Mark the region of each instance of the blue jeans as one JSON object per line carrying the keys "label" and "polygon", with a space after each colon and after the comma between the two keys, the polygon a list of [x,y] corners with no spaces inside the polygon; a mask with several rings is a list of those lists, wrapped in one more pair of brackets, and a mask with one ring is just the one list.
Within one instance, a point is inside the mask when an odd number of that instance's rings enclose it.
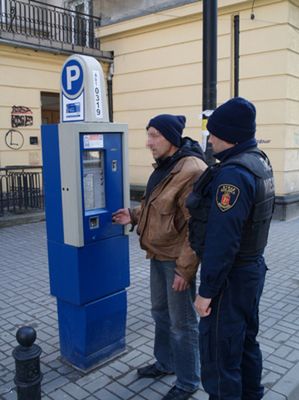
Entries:
{"label": "blue jeans", "polygon": [[152,315],[155,322],[155,331],[154,354],[157,361],[156,366],[161,370],[167,372],[174,372],[177,377],[176,386],[181,389],[190,392],[197,390],[199,386],[200,377],[199,364],[199,336],[197,315],[193,305],[195,294],[195,280],[186,291],[178,292],[173,290],[172,285],[174,280],[176,265],[174,261],[160,261],[153,259],[151,261],[151,278],[150,278],[152,310]]}

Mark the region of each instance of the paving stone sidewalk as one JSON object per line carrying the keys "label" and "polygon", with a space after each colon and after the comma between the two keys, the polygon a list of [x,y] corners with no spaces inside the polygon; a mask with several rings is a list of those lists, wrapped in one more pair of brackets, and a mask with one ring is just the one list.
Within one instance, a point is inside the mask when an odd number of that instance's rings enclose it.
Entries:
{"label": "paving stone sidewalk", "polygon": [[[87,374],[80,372],[66,364],[60,359],[57,323],[56,301],[49,293],[45,222],[1,228],[0,231],[0,400],[13,400],[17,399],[13,381],[14,375],[14,362],[11,353],[16,344],[15,333],[20,326],[31,325],[37,330],[38,337],[36,343],[42,347],[41,367],[44,375],[42,385],[42,400],[129,400],[138,399],[158,400],[171,388],[174,378],[170,376],[155,381],[150,379],[137,379],[136,368],[152,360],[153,332],[154,328],[150,313],[149,286],[149,272],[148,263],[139,247],[136,234],[130,234],[131,285],[128,292],[127,349],[126,353]],[[261,319],[260,340],[264,358],[264,376],[263,381],[267,390],[264,400],[299,400],[299,394],[299,309],[299,219],[286,222],[272,221],[269,244],[265,253],[269,269],[265,288],[261,303],[260,321]],[[201,388],[192,398],[200,400],[207,400],[208,397]]]}

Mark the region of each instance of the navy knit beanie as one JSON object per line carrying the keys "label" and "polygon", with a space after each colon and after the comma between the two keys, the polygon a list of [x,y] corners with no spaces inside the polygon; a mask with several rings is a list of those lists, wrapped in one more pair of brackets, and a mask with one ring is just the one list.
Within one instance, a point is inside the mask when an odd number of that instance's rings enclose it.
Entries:
{"label": "navy knit beanie", "polygon": [[181,115],[177,116],[168,114],[162,114],[150,119],[150,120],[146,128],[153,127],[157,129],[165,138],[167,140],[175,146],[179,148],[182,144],[182,133],[185,126],[186,120],[185,116]]}
{"label": "navy knit beanie", "polygon": [[252,138],[255,136],[256,126],[256,110],[254,105],[247,100],[241,97],[236,97],[229,100],[217,108],[208,119],[207,128],[210,133],[219,138],[225,141],[233,144],[243,142]]}

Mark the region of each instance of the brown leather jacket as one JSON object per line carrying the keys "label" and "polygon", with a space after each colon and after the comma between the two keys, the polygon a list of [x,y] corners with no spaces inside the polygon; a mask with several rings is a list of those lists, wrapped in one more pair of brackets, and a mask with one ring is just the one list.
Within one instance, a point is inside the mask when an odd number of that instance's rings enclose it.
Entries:
{"label": "brown leather jacket", "polygon": [[176,260],[177,271],[186,281],[190,281],[196,274],[199,262],[195,252],[191,249],[188,239],[188,225],[189,213],[185,206],[185,201],[193,186],[194,181],[199,177],[206,168],[206,164],[201,160],[192,156],[188,156],[179,160],[172,170],[169,175],[160,182],[151,193],[147,202],[143,198],[140,206],[131,210],[131,215],[132,223],[137,225],[137,232],[140,236],[140,244],[142,249],[146,250],[147,254],[147,258],[155,258],[159,260]]}

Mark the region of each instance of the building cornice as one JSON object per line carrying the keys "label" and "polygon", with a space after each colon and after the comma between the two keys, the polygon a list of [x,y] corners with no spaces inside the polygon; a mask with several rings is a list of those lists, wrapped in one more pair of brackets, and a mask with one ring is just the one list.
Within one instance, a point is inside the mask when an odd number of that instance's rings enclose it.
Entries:
{"label": "building cornice", "polygon": [[[115,36],[115,40],[120,35],[133,33],[137,31],[143,31],[153,29],[156,24],[157,28],[160,25],[173,25],[182,23],[187,19],[200,19],[202,12],[202,2],[196,2],[185,5],[162,10],[161,11],[128,19],[118,22],[96,28],[95,35],[98,38],[102,39]],[[219,0],[218,3],[219,15],[249,9],[252,7],[252,0]],[[255,8],[262,5],[281,2],[283,0],[259,0],[255,2]]]}

